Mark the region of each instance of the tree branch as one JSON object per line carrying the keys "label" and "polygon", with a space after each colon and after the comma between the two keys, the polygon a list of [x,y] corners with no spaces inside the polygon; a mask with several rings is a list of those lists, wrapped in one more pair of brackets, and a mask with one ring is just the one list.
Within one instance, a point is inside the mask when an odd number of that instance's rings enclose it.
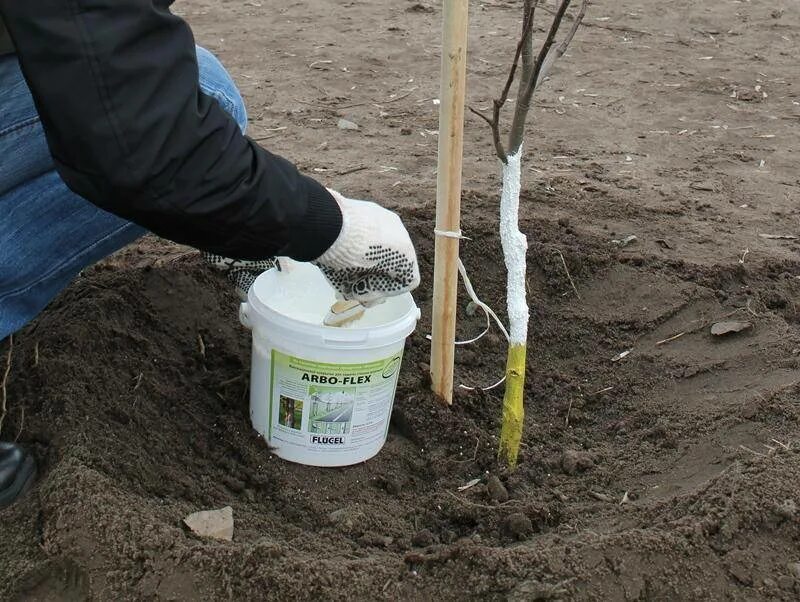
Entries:
{"label": "tree branch", "polygon": [[525,14],[531,14],[531,27],[527,32],[523,30],[521,42],[523,46],[522,56],[523,68],[521,82],[527,81],[530,77],[534,63],[533,56],[533,41],[532,28],[534,13],[538,3],[537,0],[525,0],[524,5]]}
{"label": "tree branch", "polygon": [[[491,117],[472,107],[468,107],[470,111],[486,122],[492,130],[493,141],[498,158],[504,163],[508,163],[508,154],[517,154],[522,144],[525,131],[525,123],[529,113],[533,94],[540,84],[548,75],[555,61],[563,56],[583,21],[590,0],[582,0],[581,6],[568,33],[558,46],[554,47],[555,39],[572,0],[563,0],[555,12],[548,34],[534,60],[533,47],[533,26],[538,0],[524,0],[522,31],[508,76],[499,98],[493,101],[493,108]],[[508,151],[502,144],[500,131],[500,120],[501,112],[508,100],[511,87],[520,68],[520,59],[522,66],[515,109],[509,136]]]}
{"label": "tree branch", "polygon": [[470,106],[467,107],[469,111],[476,115],[486,122],[490,126],[497,156],[504,162],[506,161],[506,155],[505,150],[502,145],[499,127],[499,113],[497,107],[497,101],[494,101],[493,116],[491,118],[482,112]]}
{"label": "tree branch", "polygon": [[547,77],[552,66],[556,61],[564,55],[582,23],[588,7],[589,0],[582,0],[581,6],[578,12],[574,17],[572,27],[565,37],[557,47],[548,54],[538,76],[534,89],[538,87],[541,83]]}
{"label": "tree branch", "polygon": [[570,32],[562,43],[554,50],[551,58],[551,50],[558,32],[571,0],[563,0],[554,16],[547,36],[534,63],[530,79],[526,82],[526,86],[520,88],[510,133],[508,147],[511,154],[518,153],[524,138],[526,120],[530,109],[531,100],[534,92],[547,73],[556,59],[564,54],[568,45],[580,25],[588,4],[588,0],[583,0],[581,8]]}
{"label": "tree branch", "polygon": [[491,127],[493,126],[493,120],[484,113],[477,109],[471,106],[467,106],[468,110],[483,120]]}
{"label": "tree branch", "polygon": [[491,118],[476,109],[468,107],[471,112],[487,122],[492,131],[493,139],[497,156],[503,163],[507,163],[507,153],[502,144],[499,124],[501,111],[507,100],[519,66],[520,57],[523,57],[523,74],[527,64],[524,49],[531,46],[535,4],[535,0],[525,0],[525,6],[521,38],[517,45],[513,61],[506,82],[499,98],[493,101],[493,112]]}
{"label": "tree branch", "polygon": [[508,99],[509,93],[517,71],[519,64],[520,57],[523,56],[523,75],[526,60],[524,50],[526,46],[530,48],[530,44],[532,36],[535,8],[535,3],[531,0],[525,0],[525,12],[523,18],[521,38],[516,47],[514,58],[507,80],[500,97],[498,101],[502,107]]}

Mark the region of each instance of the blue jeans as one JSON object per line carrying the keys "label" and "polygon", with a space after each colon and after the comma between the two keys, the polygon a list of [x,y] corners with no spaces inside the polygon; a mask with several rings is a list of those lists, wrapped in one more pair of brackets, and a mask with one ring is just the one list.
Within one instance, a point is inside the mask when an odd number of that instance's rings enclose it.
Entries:
{"label": "blue jeans", "polygon": [[[42,128],[29,91],[20,71],[17,59],[13,56],[0,57],[0,340],[15,332],[31,320],[83,269],[125,246],[145,234],[144,229],[100,209],[70,191],[55,171]],[[244,133],[247,122],[246,111],[240,93],[220,62],[208,50],[197,47],[200,86],[204,93],[214,98],[236,120]]]}

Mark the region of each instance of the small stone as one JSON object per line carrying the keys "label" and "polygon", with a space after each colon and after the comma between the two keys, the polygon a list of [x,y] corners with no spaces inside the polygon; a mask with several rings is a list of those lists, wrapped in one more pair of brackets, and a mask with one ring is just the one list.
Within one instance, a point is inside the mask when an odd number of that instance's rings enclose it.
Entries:
{"label": "small stone", "polygon": [[591,469],[594,465],[594,460],[589,452],[572,450],[566,450],[563,454],[561,460],[561,465],[562,469],[566,474],[571,475]]}
{"label": "small stone", "polygon": [[346,130],[359,130],[359,126],[355,123],[344,118],[338,120],[337,126],[339,129]]}
{"label": "small stone", "polygon": [[792,576],[786,575],[782,575],[777,578],[778,585],[784,590],[788,591],[794,589],[795,580]]}
{"label": "small stone", "polygon": [[711,330],[711,334],[715,336],[724,336],[737,333],[750,329],[754,326],[751,322],[735,321],[726,321],[722,322],[718,322],[712,325]]}
{"label": "small stone", "polygon": [[508,492],[505,486],[496,475],[490,475],[487,480],[487,488],[490,499],[496,502],[502,503],[507,501],[509,498]]}
{"label": "small stone", "polygon": [[404,127],[400,129],[400,134],[404,136],[407,136],[412,134],[412,132],[411,128]]}
{"label": "small stone", "polygon": [[774,512],[779,516],[785,519],[793,519],[798,515],[798,510],[796,502],[792,499],[786,499],[775,507]]}
{"label": "small stone", "polygon": [[233,513],[230,505],[218,510],[202,511],[191,514],[184,518],[183,521],[192,532],[201,537],[231,541],[233,536]]}
{"label": "small stone", "polygon": [[787,568],[790,574],[796,579],[800,580],[800,562],[788,563]]}
{"label": "small stone", "polygon": [[777,586],[777,582],[769,577],[768,577],[763,579],[763,585],[768,588],[773,588]]}
{"label": "small stone", "polygon": [[411,542],[413,546],[422,548],[430,546],[435,543],[435,537],[429,529],[423,529],[419,531],[412,537]]}
{"label": "small stone", "polygon": [[533,526],[531,521],[525,514],[517,512],[508,515],[503,522],[503,529],[507,535],[518,540],[522,540],[528,537],[533,532]]}

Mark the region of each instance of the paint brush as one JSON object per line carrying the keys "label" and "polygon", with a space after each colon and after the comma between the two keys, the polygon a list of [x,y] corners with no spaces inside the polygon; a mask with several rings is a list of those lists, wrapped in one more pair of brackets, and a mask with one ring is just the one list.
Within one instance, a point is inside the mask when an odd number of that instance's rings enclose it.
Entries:
{"label": "paint brush", "polygon": [[360,302],[352,300],[348,301],[338,301],[332,305],[323,322],[325,326],[341,327],[361,318],[365,312],[365,308]]}

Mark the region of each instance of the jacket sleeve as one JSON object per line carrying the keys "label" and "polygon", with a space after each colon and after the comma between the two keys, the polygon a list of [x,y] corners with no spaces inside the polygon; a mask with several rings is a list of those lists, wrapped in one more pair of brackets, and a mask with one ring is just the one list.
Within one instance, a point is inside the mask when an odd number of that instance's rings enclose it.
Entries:
{"label": "jacket sleeve", "polygon": [[59,174],[72,190],[100,207],[174,241],[235,258],[260,259],[277,254],[303,261],[316,259],[336,240],[343,222],[337,203],[322,185],[300,173],[287,161],[266,151],[245,136],[218,103],[200,91],[194,39],[187,23],[170,12],[171,0],[0,0],[0,11],[15,43],[22,70],[31,90]]}

